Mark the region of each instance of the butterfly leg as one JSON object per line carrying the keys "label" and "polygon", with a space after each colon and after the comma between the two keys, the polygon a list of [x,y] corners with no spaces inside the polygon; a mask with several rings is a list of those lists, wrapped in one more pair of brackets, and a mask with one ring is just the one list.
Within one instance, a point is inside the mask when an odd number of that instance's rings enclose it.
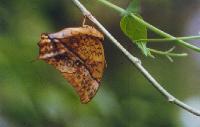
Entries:
{"label": "butterfly leg", "polygon": [[86,22],[86,18],[88,17],[84,16],[82,24],[83,27],[87,26],[85,24]]}
{"label": "butterfly leg", "polygon": [[86,25],[86,20],[89,18],[86,16],[84,16],[82,24],[82,27],[87,28],[85,27],[89,27],[89,25]]}

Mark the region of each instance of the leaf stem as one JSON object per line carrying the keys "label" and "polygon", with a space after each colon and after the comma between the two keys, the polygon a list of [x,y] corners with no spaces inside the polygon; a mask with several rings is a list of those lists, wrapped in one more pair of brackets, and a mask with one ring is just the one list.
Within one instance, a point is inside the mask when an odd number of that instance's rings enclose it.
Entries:
{"label": "leaf stem", "polygon": [[145,41],[152,42],[164,42],[171,41],[184,40],[200,40],[200,36],[190,36],[186,37],[182,37],[170,38],[154,39],[143,39],[135,40],[136,44],[138,42],[143,42],[143,41],[147,42]]}
{"label": "leaf stem", "polygon": [[[145,21],[136,16],[137,15],[132,14],[131,15],[134,19],[147,27],[147,28],[161,36],[172,39],[176,39],[175,37],[157,28]],[[114,10],[115,10],[121,14],[122,15],[124,15],[128,13],[127,11],[120,7],[115,5],[110,2],[106,0],[97,0],[101,3],[113,9]],[[200,52],[200,48],[190,44],[182,40],[176,40],[177,43],[182,45],[186,47],[195,51]]]}
{"label": "leaf stem", "polygon": [[157,54],[166,56],[179,57],[184,57],[189,55],[186,53],[173,53],[165,51],[161,51],[149,48],[148,48],[152,53],[156,53]]}
{"label": "leaf stem", "polygon": [[125,13],[129,13],[127,11],[122,8],[118,7],[120,6],[115,5],[110,2],[109,2],[106,0],[97,0],[100,2],[104,4],[105,5],[106,5],[114,10],[115,10],[121,14],[122,15],[127,14]]}

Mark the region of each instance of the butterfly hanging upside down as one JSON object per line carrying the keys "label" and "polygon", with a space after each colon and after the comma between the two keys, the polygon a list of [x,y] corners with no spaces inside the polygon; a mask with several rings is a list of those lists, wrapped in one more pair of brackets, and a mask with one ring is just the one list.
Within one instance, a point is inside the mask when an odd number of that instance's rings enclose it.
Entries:
{"label": "butterfly hanging upside down", "polygon": [[82,26],[84,27],[71,28],[67,28],[60,31],[56,33],[48,34],[45,33],[41,35],[41,39],[38,44],[39,48],[39,59],[43,60],[49,64],[53,65],[56,69],[60,71],[66,80],[73,86],[80,97],[81,103],[88,103],[95,95],[99,87],[101,79],[102,79],[103,73],[105,66],[105,62],[104,49],[102,43],[104,39],[103,35],[99,31],[92,27],[87,25]]}

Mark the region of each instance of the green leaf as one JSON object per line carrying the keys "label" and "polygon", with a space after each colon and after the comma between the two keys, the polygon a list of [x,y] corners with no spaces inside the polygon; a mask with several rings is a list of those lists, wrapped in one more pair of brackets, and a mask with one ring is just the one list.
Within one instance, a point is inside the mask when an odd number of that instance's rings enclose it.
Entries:
{"label": "green leaf", "polygon": [[[136,40],[143,39],[147,39],[147,30],[146,26],[145,26],[141,24],[137,21],[131,16],[129,15],[125,15],[121,20],[120,24],[121,28],[125,35],[127,35],[132,41],[133,43]],[[142,50],[143,54],[145,54],[147,56],[149,55],[150,57],[150,52],[147,47],[146,44],[147,42],[146,41],[142,42],[134,43]],[[139,18],[143,18],[142,17],[138,15]]]}
{"label": "green leaf", "polygon": [[139,13],[140,11],[140,0],[132,0],[129,5],[127,9],[126,8],[127,12],[132,13]]}

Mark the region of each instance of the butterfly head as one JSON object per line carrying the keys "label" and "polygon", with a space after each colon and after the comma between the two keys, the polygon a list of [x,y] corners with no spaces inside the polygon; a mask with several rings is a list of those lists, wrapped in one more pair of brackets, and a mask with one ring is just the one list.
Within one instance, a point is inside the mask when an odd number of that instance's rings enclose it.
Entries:
{"label": "butterfly head", "polygon": [[46,54],[47,54],[51,53],[53,49],[53,48],[52,44],[53,45],[52,41],[49,37],[47,33],[42,33],[41,36],[40,40],[38,44],[39,48],[39,59],[45,59],[46,57],[45,58]]}
{"label": "butterfly head", "polygon": [[55,56],[64,52],[65,52],[64,46],[60,43],[59,43],[60,41],[58,39],[50,37],[50,34],[44,33],[42,35],[41,33],[41,38],[38,44],[39,48],[39,59],[47,59]]}
{"label": "butterfly head", "polygon": [[42,33],[41,35],[41,39],[48,39],[48,34],[46,33]]}
{"label": "butterfly head", "polygon": [[46,44],[51,42],[51,41],[47,33],[42,33],[41,36],[40,40],[38,44],[39,47]]}

